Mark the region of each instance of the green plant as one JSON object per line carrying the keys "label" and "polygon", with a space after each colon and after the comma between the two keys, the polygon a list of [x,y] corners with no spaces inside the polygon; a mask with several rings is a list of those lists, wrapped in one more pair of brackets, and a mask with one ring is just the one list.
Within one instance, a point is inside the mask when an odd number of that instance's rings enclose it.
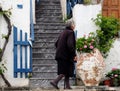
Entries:
{"label": "green plant", "polygon": [[91,0],[84,0],[84,4],[90,4],[91,2]]}
{"label": "green plant", "polygon": [[[86,37],[79,38],[77,39],[76,44],[77,51],[82,52],[92,52],[90,51],[94,50],[89,48],[91,40],[92,38],[96,41],[93,42],[94,48],[97,47],[95,48],[99,49],[103,56],[103,57],[107,57],[108,56],[108,52],[109,52],[111,48],[113,43],[118,36],[117,37],[119,30],[120,32],[120,21],[117,19],[113,17],[105,17],[99,14],[98,14],[96,19],[93,19],[94,23],[95,21],[96,26],[100,27],[99,28],[94,34],[92,31],[91,35],[92,33],[92,37],[85,38]],[[84,45],[87,45],[87,47],[85,50]]]}
{"label": "green plant", "polygon": [[11,17],[9,16],[13,13],[11,13],[11,9],[6,10],[2,10],[2,8],[0,8],[0,15],[6,15],[7,17]]}
{"label": "green plant", "polygon": [[7,70],[6,66],[5,66],[3,62],[1,65],[0,63],[0,74],[1,74],[5,72],[5,70]]}
{"label": "green plant", "polygon": [[120,21],[116,18],[111,16],[109,17],[102,16],[101,14],[98,14],[96,19],[93,19],[94,23],[95,21],[96,26],[100,27],[99,28],[99,30],[96,30],[97,36],[96,35],[97,41],[96,40],[97,44],[98,42],[97,47],[101,52],[104,56],[105,58],[107,56],[109,51],[112,46],[112,45],[115,40],[117,36],[119,31],[120,31]]}
{"label": "green plant", "polygon": [[12,28],[10,18],[11,13],[9,8],[6,12],[6,10],[2,10],[2,7],[0,7],[0,16],[3,16],[7,24],[8,32],[6,36],[3,37],[6,39],[3,45],[3,46],[2,50],[0,47],[0,73],[1,77],[5,83],[8,87],[11,87],[11,84],[10,83],[5,76],[4,73],[6,69],[5,65],[4,67],[4,62],[2,65],[3,59],[2,61],[3,55],[4,53],[6,48],[9,41],[9,38],[11,34]]}
{"label": "green plant", "polygon": [[90,32],[88,36],[84,35],[82,38],[78,38],[76,44],[77,51],[82,52],[80,53],[87,52],[92,52],[93,50],[96,46],[96,40],[95,42],[96,38],[95,33],[91,32]]}
{"label": "green plant", "polygon": [[112,70],[107,73],[106,76],[107,77],[110,79],[111,79],[112,83],[112,86],[120,86],[120,69],[116,68],[112,68]]}

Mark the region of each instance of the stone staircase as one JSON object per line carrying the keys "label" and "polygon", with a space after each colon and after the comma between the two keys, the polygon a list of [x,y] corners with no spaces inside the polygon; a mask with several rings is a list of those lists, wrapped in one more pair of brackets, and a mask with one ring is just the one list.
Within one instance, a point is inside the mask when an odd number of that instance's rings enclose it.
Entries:
{"label": "stone staircase", "polygon": [[[61,9],[60,0],[40,0],[40,3],[36,5],[36,24],[34,25],[35,39],[34,43],[33,44],[33,69],[32,78],[30,78],[30,86],[32,87],[36,87],[45,88],[50,87],[52,86],[48,83],[52,80],[56,78],[57,74],[57,65],[55,59],[54,61],[55,53],[55,47],[54,45],[61,31],[63,31],[65,27],[64,23],[62,19],[62,14]],[[59,86],[63,86],[63,82],[60,82]],[[72,81],[74,80],[70,80]],[[73,83],[75,82],[71,82]]]}

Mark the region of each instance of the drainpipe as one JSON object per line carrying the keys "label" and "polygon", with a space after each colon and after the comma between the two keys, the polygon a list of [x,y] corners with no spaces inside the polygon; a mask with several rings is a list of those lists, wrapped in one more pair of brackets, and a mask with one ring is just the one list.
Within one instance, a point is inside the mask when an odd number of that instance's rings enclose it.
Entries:
{"label": "drainpipe", "polygon": [[32,10],[33,12],[32,0],[30,0],[30,30],[31,34],[30,35],[31,41],[34,41],[34,29],[33,18],[33,14]]}

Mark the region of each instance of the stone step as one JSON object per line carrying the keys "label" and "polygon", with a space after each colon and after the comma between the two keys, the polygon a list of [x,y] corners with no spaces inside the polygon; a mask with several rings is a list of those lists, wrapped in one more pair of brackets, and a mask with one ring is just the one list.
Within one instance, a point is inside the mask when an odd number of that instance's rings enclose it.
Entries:
{"label": "stone step", "polygon": [[33,47],[34,46],[44,47],[42,46],[46,47],[44,46],[49,47],[55,47],[55,43],[53,42],[37,42],[33,43]]}
{"label": "stone step", "polygon": [[44,54],[42,55],[47,54],[51,54],[55,55],[55,51],[49,52],[51,51],[46,52],[42,51],[44,52],[38,51],[33,51],[33,54]]}
{"label": "stone step", "polygon": [[[33,64],[33,73],[34,71],[38,71],[43,72],[41,71],[46,72],[48,69],[49,73],[51,71],[56,72],[57,68],[57,65],[55,63],[51,64],[45,63],[47,64]],[[36,75],[37,75],[37,74],[36,73]]]}
{"label": "stone step", "polygon": [[49,34],[47,35],[52,34],[53,34],[54,37],[55,34],[59,34],[63,31],[65,30],[55,30],[57,31],[50,29],[51,30],[46,30],[38,29],[40,30],[36,29],[35,30],[34,35],[37,35],[35,36],[42,34],[40,35],[45,34]]}
{"label": "stone step", "polygon": [[[64,25],[66,24],[62,23],[52,22],[48,23],[50,22],[44,22],[42,21],[36,24],[39,26],[47,26],[45,27],[54,26],[63,26],[66,27]],[[50,18],[49,20],[51,20]]]}
{"label": "stone step", "polygon": [[43,6],[47,7],[45,6],[52,6],[53,5],[60,6],[60,1],[54,1],[48,0],[50,1],[41,1],[41,3],[36,7],[38,8],[43,5]]}
{"label": "stone step", "polygon": [[33,56],[33,58],[52,58],[52,60],[55,56],[56,55],[52,53],[50,54],[51,53],[47,54],[36,53],[38,54],[34,53]]}
{"label": "stone step", "polygon": [[37,46],[33,46],[33,47],[38,49],[38,48],[42,49],[40,48],[46,49],[44,48],[48,49],[52,49],[56,47],[51,46],[53,47],[42,46],[42,47]]}
{"label": "stone step", "polygon": [[41,53],[41,52],[45,53],[49,53],[57,51],[54,49],[56,48],[50,48],[52,47],[48,48],[45,48],[45,47],[41,49],[41,47],[35,47],[37,48],[33,48],[33,52],[37,52]]}
{"label": "stone step", "polygon": [[39,13],[38,14],[36,17],[37,18],[39,18],[44,17],[42,18],[46,17],[53,16],[55,17],[58,16],[62,16],[61,13],[41,13],[43,14]]}
{"label": "stone step", "polygon": [[59,33],[63,31],[64,31],[65,26],[63,29],[56,29],[58,30],[54,29],[42,29],[34,28],[34,33],[52,33],[50,32],[55,33]]}
{"label": "stone step", "polygon": [[36,12],[36,15],[37,13],[40,17],[41,14],[51,15],[56,14],[61,14],[61,11],[55,11],[49,12],[51,11],[47,12],[49,11],[45,12],[47,11],[42,11],[40,12]]}
{"label": "stone step", "polygon": [[60,12],[56,12],[58,13],[54,12],[46,13],[47,12],[43,13],[39,12],[35,14],[39,14],[35,17],[40,18],[38,17],[43,17],[56,16],[62,16]]}
{"label": "stone step", "polygon": [[65,26],[56,26],[52,25],[54,26],[46,25],[48,26],[43,26],[35,25],[34,27],[35,29],[39,29],[43,30],[43,29],[47,30],[51,29],[49,30],[53,29],[54,31],[56,29],[57,30],[61,30],[65,28]]}
{"label": "stone step", "polygon": [[[50,81],[54,80],[52,79],[42,79],[34,78],[30,78],[30,83],[33,83],[29,85],[31,86],[29,87],[34,88],[39,87],[45,89],[51,89],[51,88],[55,90],[53,87],[52,85],[51,87]],[[64,88],[64,79],[62,79],[59,83],[58,85],[60,88]],[[74,85],[75,84],[75,80],[74,79],[70,79],[71,86],[72,85]],[[55,78],[54,77],[54,79],[55,79]]]}
{"label": "stone step", "polygon": [[[36,23],[44,23],[42,22],[47,23],[63,23],[62,18],[61,16],[53,17],[55,16],[51,16],[47,17],[45,16],[43,17],[37,17]],[[58,22],[58,20],[59,20],[59,21]]]}
{"label": "stone step", "polygon": [[[57,35],[57,37],[55,36],[50,37],[46,36],[40,36],[38,37],[39,36],[35,37],[35,41],[44,42],[48,41],[46,40],[50,41],[56,41],[58,37]],[[50,40],[50,39],[51,39],[52,40]],[[34,43],[33,42],[33,44],[34,44]]]}
{"label": "stone step", "polygon": [[57,77],[57,75],[56,71],[54,72],[33,72],[32,75],[34,78],[47,79],[53,79]]}
{"label": "stone step", "polygon": [[53,7],[50,7],[48,8],[42,5],[38,6],[40,7],[36,7],[36,11],[34,12],[38,12],[40,10],[44,11],[45,10],[60,10],[61,12],[61,7],[59,6],[57,4],[57,7],[55,7],[56,5],[53,5],[55,6],[51,5]]}
{"label": "stone step", "polygon": [[[61,20],[61,16],[55,17],[53,15],[52,17],[46,17],[45,15],[44,17],[37,17],[36,23],[39,24],[39,23],[59,23],[59,24],[62,24],[63,23],[63,20]],[[60,21],[58,22],[58,20]],[[53,17],[53,18],[52,18]]]}
{"label": "stone step", "polygon": [[37,33],[36,32],[35,37],[47,37],[45,36],[50,37],[54,37],[52,36],[57,37],[58,37],[60,33]]}
{"label": "stone step", "polygon": [[38,12],[36,13],[36,17],[37,19],[47,17],[47,19],[48,19],[55,16],[57,18],[58,17],[62,17],[61,12],[60,11],[54,12],[56,11],[50,12],[42,11],[44,12]]}
{"label": "stone step", "polygon": [[58,90],[57,90],[53,88],[48,88],[44,89],[40,88],[35,88],[31,90],[34,91],[120,91],[120,87],[112,87],[104,86],[100,86],[92,87],[94,86],[89,87],[85,86],[72,86],[73,89],[69,90],[67,89],[63,89],[63,87],[62,87]]}
{"label": "stone step", "polygon": [[52,87],[47,88],[33,87],[29,88],[31,87],[0,87],[0,91],[120,91],[120,87],[112,87],[104,86],[90,87],[89,88],[84,86],[72,86],[73,89],[72,90],[64,89],[63,90],[63,86],[61,86],[59,90],[57,90]]}
{"label": "stone step", "polygon": [[54,12],[60,12],[61,14],[61,9],[60,8],[54,9],[48,9],[42,8],[44,9],[39,9],[35,11],[37,15],[37,13],[45,12],[47,13]]}
{"label": "stone step", "polygon": [[33,60],[33,65],[36,64],[47,64],[45,63],[54,64],[52,63],[56,64],[57,63],[56,60],[52,59],[46,59],[36,58],[31,59]]}
{"label": "stone step", "polygon": [[33,48],[33,53],[37,52],[38,53],[55,53],[56,50],[54,48],[50,49],[52,48],[48,49],[49,48],[45,49],[47,48],[41,49],[40,50],[40,46],[39,48]]}
{"label": "stone step", "polygon": [[49,49],[53,48],[51,49],[55,48],[54,44],[52,45],[34,45],[33,47],[38,49],[38,48],[42,49],[41,48],[45,49],[46,47],[46,50]]}

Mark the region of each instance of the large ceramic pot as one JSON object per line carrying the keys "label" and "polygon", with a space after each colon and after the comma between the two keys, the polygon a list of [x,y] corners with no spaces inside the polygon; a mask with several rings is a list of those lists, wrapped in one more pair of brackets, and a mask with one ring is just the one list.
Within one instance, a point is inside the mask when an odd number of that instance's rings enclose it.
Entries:
{"label": "large ceramic pot", "polygon": [[87,86],[98,86],[102,76],[103,76],[104,67],[105,65],[104,66],[104,61],[102,56],[98,49],[94,49],[94,52],[92,53],[84,53],[80,54],[78,53],[79,58],[78,56],[77,66],[76,64],[77,68],[76,66],[77,72],[77,74],[82,80],[86,87]]}

